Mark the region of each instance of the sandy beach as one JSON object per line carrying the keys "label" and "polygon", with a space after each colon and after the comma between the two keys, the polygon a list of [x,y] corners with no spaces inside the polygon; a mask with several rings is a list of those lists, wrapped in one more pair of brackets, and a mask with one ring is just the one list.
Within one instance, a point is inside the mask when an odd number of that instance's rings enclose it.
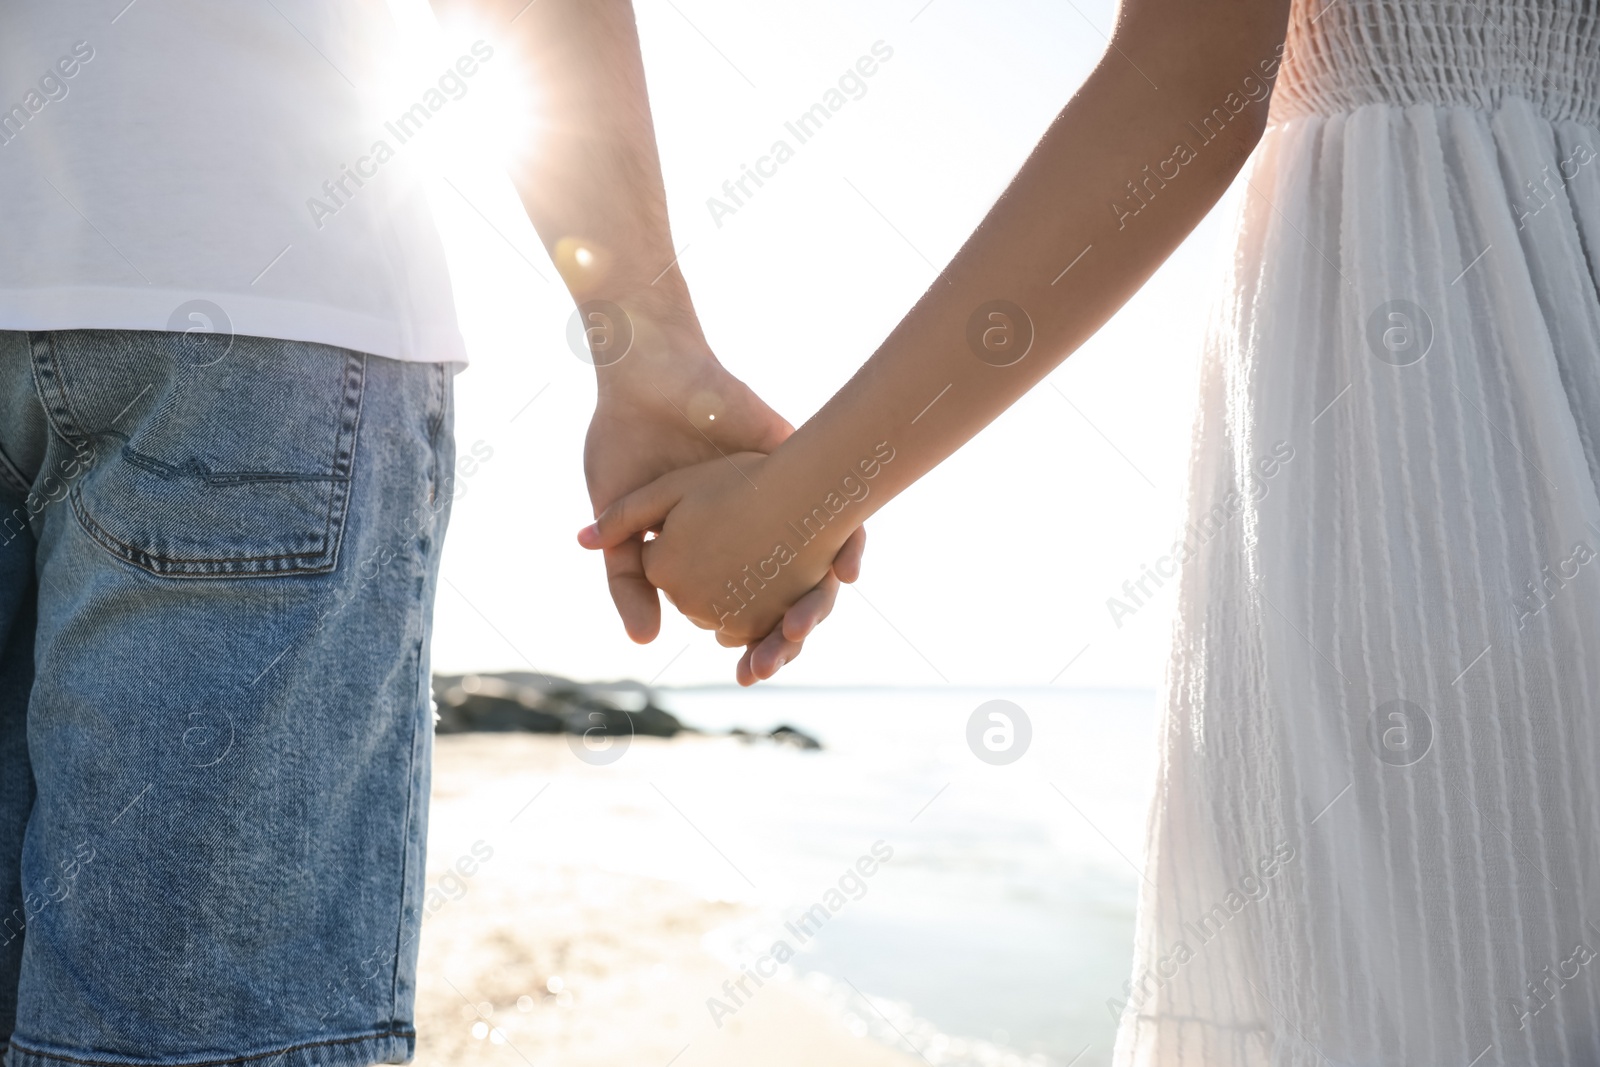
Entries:
{"label": "sandy beach", "polygon": [[[742,974],[706,948],[718,931],[757,917],[751,904],[702,892],[676,879],[645,876],[606,860],[630,833],[663,834],[659,813],[632,806],[629,791],[693,746],[703,753],[745,756],[734,741],[695,738],[634,740],[626,759],[606,768],[587,765],[574,756],[564,736],[477,734],[437,738],[430,824],[427,899],[419,974],[417,1063],[423,1067],[466,1064],[715,1067],[739,1064],[910,1067],[922,1060],[860,1033],[867,1028],[806,981],[783,972],[746,992],[733,1015],[714,1021],[705,1002]],[[588,799],[596,787],[622,798],[598,807]]]}

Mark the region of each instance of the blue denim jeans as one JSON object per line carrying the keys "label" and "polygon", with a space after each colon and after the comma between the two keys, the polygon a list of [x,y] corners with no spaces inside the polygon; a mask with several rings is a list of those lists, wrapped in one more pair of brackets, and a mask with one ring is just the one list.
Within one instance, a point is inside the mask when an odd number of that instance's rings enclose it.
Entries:
{"label": "blue denim jeans", "polygon": [[448,515],[453,464],[451,366],[399,362],[315,344],[211,335],[209,349],[187,334],[125,331],[0,332],[0,1045],[7,1067],[148,1064],[366,1065],[410,1059],[432,734],[427,651],[439,553]]}

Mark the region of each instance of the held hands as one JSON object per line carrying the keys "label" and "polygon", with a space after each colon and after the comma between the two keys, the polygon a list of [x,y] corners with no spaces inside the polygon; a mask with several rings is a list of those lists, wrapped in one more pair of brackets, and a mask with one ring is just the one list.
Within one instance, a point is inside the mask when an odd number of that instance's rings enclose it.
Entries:
{"label": "held hands", "polygon": [[[661,537],[646,543],[644,533],[666,517],[658,488],[677,471],[684,491],[732,479],[747,495],[755,492],[724,456],[755,465],[793,431],[789,424],[721,366],[697,338],[674,345],[670,358],[652,359],[638,352],[614,367],[603,368],[598,400],[585,445],[585,469],[592,500],[608,531],[603,544],[591,536],[579,536],[585,547],[603,548],[610,592],[630,638],[642,643],[655,639],[660,627],[659,587],[699,625],[718,628],[708,588],[696,588],[699,581],[723,583],[735,577],[733,572],[714,579],[699,572],[714,570],[712,558],[689,562],[680,557],[710,543],[688,533],[692,517],[701,522],[709,507],[674,516],[674,533],[669,547]],[[782,585],[769,584],[749,610],[736,599],[726,602],[724,611],[734,615],[717,636],[723,645],[748,645],[735,673],[741,686],[769,677],[800,653],[806,635],[831,612],[841,582],[856,580],[866,536],[860,528],[819,562],[808,557],[804,568],[785,567]],[[657,519],[639,525],[632,518],[651,510],[662,510]],[[770,554],[771,545],[748,561],[754,563]]]}
{"label": "held hands", "polygon": [[[619,546],[638,543],[643,580],[667,594],[670,601],[697,626],[716,631],[719,644],[749,646],[738,670],[741,684],[769,676],[798,650],[801,641],[831,608],[841,579],[855,579],[865,535],[861,528],[804,529],[791,525],[783,496],[771,482],[768,456],[745,451],[676,470],[614,502],[578,538],[585,547],[613,551]],[[659,535],[641,543],[641,535],[654,529]]]}

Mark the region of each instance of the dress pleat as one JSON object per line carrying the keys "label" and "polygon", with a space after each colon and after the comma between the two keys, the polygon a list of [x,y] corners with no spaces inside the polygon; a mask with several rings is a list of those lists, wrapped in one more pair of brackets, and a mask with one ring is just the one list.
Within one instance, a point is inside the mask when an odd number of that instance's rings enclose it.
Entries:
{"label": "dress pleat", "polygon": [[1600,1066],[1600,566],[1600,5],[1590,0],[1296,0],[1267,131],[1236,187],[1230,209],[1236,235],[1204,346],[1189,476],[1188,522],[1175,549],[1181,591],[1167,676],[1132,973],[1119,1007],[1118,1067]]}

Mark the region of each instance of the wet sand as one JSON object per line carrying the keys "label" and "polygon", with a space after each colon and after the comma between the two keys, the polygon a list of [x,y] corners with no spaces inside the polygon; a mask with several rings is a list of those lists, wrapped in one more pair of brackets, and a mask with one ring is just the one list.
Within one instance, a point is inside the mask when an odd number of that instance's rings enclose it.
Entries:
{"label": "wet sand", "polygon": [[[741,757],[737,745],[699,738],[637,739],[624,767],[596,768],[575,759],[564,736],[477,734],[437,738],[428,860],[429,910],[424,922],[417,997],[419,1067],[491,1064],[575,1067],[815,1067],[911,1067],[922,1060],[851,1032],[835,1007],[803,981],[781,977],[768,981],[717,1027],[705,1003],[740,972],[717,961],[704,946],[707,934],[753,915],[748,904],[708,897],[679,882],[609,868],[585,848],[611,831],[636,833],[644,812],[630,813],[626,804],[597,813],[579,829],[557,825],[548,791],[608,774],[636,777],[674,761],[682,746],[722,746],[730,760]],[[701,747],[693,755],[716,763],[722,751]]]}

